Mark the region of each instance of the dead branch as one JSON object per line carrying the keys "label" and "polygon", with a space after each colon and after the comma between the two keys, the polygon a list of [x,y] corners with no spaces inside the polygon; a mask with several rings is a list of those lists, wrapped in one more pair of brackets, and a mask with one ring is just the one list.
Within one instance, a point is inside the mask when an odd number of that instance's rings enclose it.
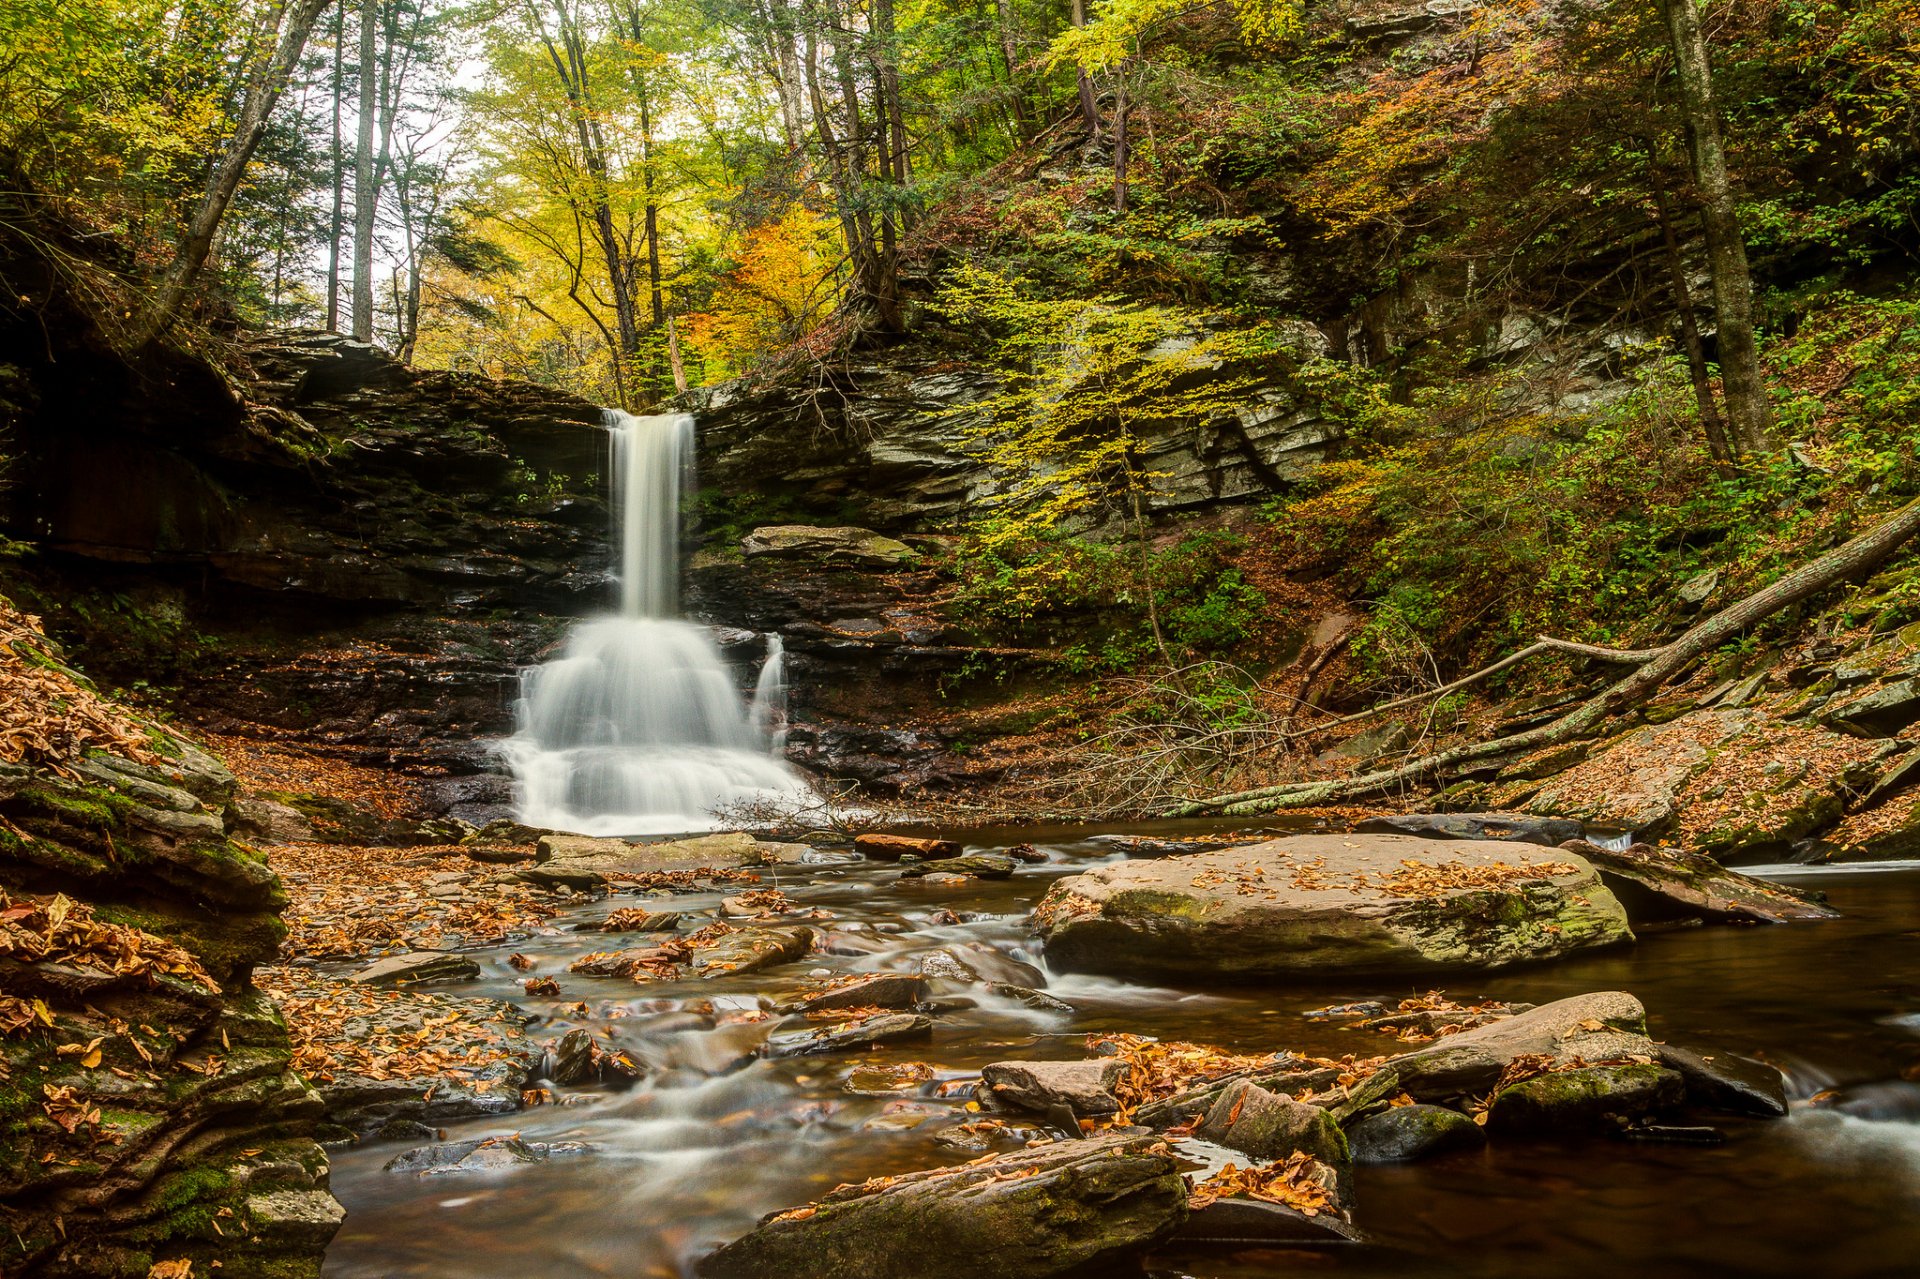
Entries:
{"label": "dead branch", "polygon": [[1190,816],[1218,812],[1232,817],[1375,795],[1399,786],[1442,776],[1464,764],[1555,745],[1590,734],[1605,721],[1641,704],[1696,660],[1765,619],[1875,565],[1920,532],[1920,499],[1900,508],[1874,528],[1704,620],[1667,645],[1630,654],[1545,639],[1468,680],[1481,677],[1545,647],[1575,651],[1606,660],[1634,659],[1637,669],[1560,718],[1532,730],[1430,754],[1397,767],[1350,778],[1278,785],[1191,801],[1172,809],[1168,816]]}

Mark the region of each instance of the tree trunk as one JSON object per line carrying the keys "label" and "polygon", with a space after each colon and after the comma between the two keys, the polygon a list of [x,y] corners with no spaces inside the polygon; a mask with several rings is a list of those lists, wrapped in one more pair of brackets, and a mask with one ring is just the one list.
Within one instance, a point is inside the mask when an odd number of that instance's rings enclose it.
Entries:
{"label": "tree trunk", "polygon": [[1130,106],[1128,98],[1127,66],[1124,60],[1117,70],[1115,78],[1116,97],[1113,118],[1114,158],[1114,210],[1123,214],[1127,211],[1129,198],[1128,173],[1130,158],[1129,117]]}
{"label": "tree trunk", "polygon": [[152,298],[135,321],[132,338],[141,347],[157,339],[173,323],[206,262],[226,212],[265,131],[266,123],[300,60],[312,28],[331,0],[295,0],[294,8],[272,10],[267,29],[281,32],[270,56],[254,58],[233,135],[209,179],[205,193],[188,222],[187,231]]}
{"label": "tree trunk", "polygon": [[[1077,87],[1079,105],[1091,142],[1097,143],[1100,135],[1100,122],[1091,78],[1085,68],[1076,66]],[[1084,28],[1086,23],[1085,0],[1072,0],[1071,21],[1074,28]]]}
{"label": "tree trunk", "polygon": [[331,131],[332,205],[329,227],[326,326],[327,331],[338,332],[340,315],[340,253],[344,216],[344,154],[342,130],[343,57],[345,4],[343,0],[334,7],[332,70],[331,75],[332,110]]}
{"label": "tree trunk", "polygon": [[[1667,645],[1637,652],[1590,650],[1605,660],[1633,662],[1637,669],[1554,722],[1522,733],[1442,751],[1391,769],[1346,779],[1272,786],[1189,802],[1167,815],[1189,816],[1216,811],[1232,816],[1371,796],[1441,776],[1460,765],[1555,745],[1591,734],[1608,720],[1639,705],[1691,664],[1766,618],[1871,568],[1920,533],[1920,502],[1917,498],[1873,528],[1700,623]],[[1520,659],[1521,653],[1446,688],[1456,688]],[[1526,651],[1572,647],[1561,641],[1544,640]]]}
{"label": "tree trunk", "polygon": [[1711,67],[1696,0],[1662,0],[1679,82],[1693,171],[1701,202],[1702,224],[1712,271],[1719,360],[1733,447],[1740,453],[1763,453],[1771,447],[1771,408],[1761,375],[1753,324],[1753,286],[1728,174],[1719,115],[1713,92]]}
{"label": "tree trunk", "polygon": [[1681,326],[1684,347],[1688,360],[1690,378],[1709,451],[1716,465],[1724,470],[1734,460],[1726,435],[1725,426],[1717,404],[1680,245],[1674,226],[1666,191],[1658,171],[1657,156],[1650,144],[1647,151],[1649,180],[1655,204],[1656,219],[1662,233],[1672,291]]}
{"label": "tree trunk", "polygon": [[361,0],[359,23],[358,125],[355,170],[353,269],[352,336],[360,342],[372,342],[374,298],[372,273],[374,227],[377,199],[377,186],[374,161],[375,116],[378,81],[376,73],[379,0]]}
{"label": "tree trunk", "polygon": [[1008,0],[994,0],[997,33],[1007,76],[1011,108],[1020,139],[1024,142],[1031,140],[1035,133],[1022,88],[1017,68],[1015,30]]}

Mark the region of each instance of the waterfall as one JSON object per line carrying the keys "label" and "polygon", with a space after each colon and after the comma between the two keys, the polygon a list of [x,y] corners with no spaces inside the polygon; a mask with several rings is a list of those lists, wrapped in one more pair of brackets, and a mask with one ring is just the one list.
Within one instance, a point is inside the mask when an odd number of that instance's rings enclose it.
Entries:
{"label": "waterfall", "polygon": [[518,789],[520,820],[531,826],[601,835],[647,834],[712,829],[717,808],[760,800],[803,801],[808,793],[800,778],[776,756],[785,717],[783,659],[778,637],[771,637],[752,705],[745,703],[706,628],[675,618],[678,606],[680,495],[692,477],[693,419],[687,415],[637,416],[609,410],[606,424],[613,435],[621,613],[576,624],[558,658],[522,673],[515,734],[504,746]]}
{"label": "waterfall", "polygon": [[786,737],[787,689],[785,678],[785,659],[783,641],[777,633],[767,635],[766,653],[756,683],[751,712],[753,728],[768,739],[776,753],[783,752]]}

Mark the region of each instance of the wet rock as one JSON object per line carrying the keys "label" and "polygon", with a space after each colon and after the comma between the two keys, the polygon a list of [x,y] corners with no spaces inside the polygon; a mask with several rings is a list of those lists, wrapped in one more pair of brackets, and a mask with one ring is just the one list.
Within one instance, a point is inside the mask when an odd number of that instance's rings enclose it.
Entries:
{"label": "wet rock", "polygon": [[1784,888],[1728,869],[1704,854],[1671,847],[1656,847],[1641,843],[1619,850],[1605,849],[1584,841],[1573,841],[1565,847],[1593,863],[1636,925],[1685,918],[1721,922],[1780,922],[1837,918],[1838,912]]}
{"label": "wet rock", "polygon": [[1222,1198],[1193,1211],[1175,1235],[1175,1241],[1245,1244],[1315,1244],[1360,1242],[1365,1236],[1337,1213],[1320,1212],[1310,1217],[1286,1205],[1248,1198]]}
{"label": "wet rock", "polygon": [[1584,832],[1579,822],[1559,818],[1535,816],[1522,813],[1427,813],[1382,815],[1363,820],[1354,826],[1355,832],[1400,834],[1437,839],[1455,839],[1529,843],[1553,847],[1581,837]]}
{"label": "wet rock", "polygon": [[635,908],[612,911],[601,923],[599,930],[607,932],[669,932],[677,929],[685,916],[680,912],[671,911],[655,912]]}
{"label": "wet rock", "polygon": [[893,1009],[910,1008],[926,1000],[928,990],[926,977],[916,974],[892,973],[877,973],[807,998],[801,1005],[802,1011],[810,1013],[831,1010],[866,1007]]}
{"label": "wet rock", "polygon": [[1060,968],[1121,974],[1251,980],[1307,973],[1427,973],[1539,960],[1632,939],[1623,911],[1591,866],[1575,855],[1483,841],[1435,841],[1404,835],[1298,836],[1170,861],[1136,861],[1102,867],[1058,881],[1035,911],[1051,963]]}
{"label": "wet rock", "polygon": [[1511,1085],[1498,1092],[1489,1109],[1487,1127],[1492,1134],[1534,1135],[1567,1131],[1607,1131],[1617,1129],[1622,1122],[1675,1107],[1683,1100],[1685,1089],[1679,1074],[1654,1062],[1632,1062],[1552,1071]]}
{"label": "wet rock", "polygon": [[536,846],[539,859],[547,869],[596,872],[640,872],[762,865],[786,860],[782,845],[766,843],[745,832],[723,832],[682,840],[646,842],[548,833],[540,837]]}
{"label": "wet rock", "polygon": [[1418,1104],[1390,1108],[1359,1121],[1346,1133],[1355,1163],[1386,1163],[1412,1161],[1458,1150],[1478,1147],[1486,1142],[1483,1130],[1469,1116],[1445,1107]]}
{"label": "wet rock", "polygon": [[1397,1074],[1402,1088],[1420,1102],[1481,1095],[1493,1087],[1516,1056],[1545,1056],[1557,1064],[1635,1057],[1657,1060],[1658,1048],[1645,1034],[1645,1009],[1635,997],[1623,992],[1596,992],[1553,1002],[1440,1040],[1433,1045],[1392,1058],[1388,1064]]}
{"label": "wet rock", "polygon": [[1117,1113],[1120,1103],[1112,1090],[1125,1071],[1124,1063],[1114,1058],[1075,1061],[1007,1061],[990,1064],[982,1069],[983,1085],[995,1101],[1045,1116],[1063,1105],[1078,1119]]}
{"label": "wet rock", "polygon": [[705,1258],[696,1268],[703,1279],[839,1279],[856,1275],[864,1279],[1040,1279],[1103,1266],[1106,1273],[1168,1238],[1187,1216],[1186,1191],[1177,1164],[1160,1138],[1110,1136],[1063,1142],[1016,1152],[991,1161],[908,1174],[873,1189],[850,1187],[830,1194],[814,1206],[768,1217],[756,1230]]}
{"label": "wet rock", "polygon": [[1241,1081],[1223,1090],[1197,1126],[1194,1135],[1266,1162],[1284,1159],[1302,1150],[1335,1171],[1335,1201],[1344,1203],[1352,1187],[1352,1169],[1348,1143],[1338,1123],[1328,1111],[1270,1091],[1250,1081]]}
{"label": "wet rock", "polygon": [[1201,1083],[1157,1101],[1140,1106],[1134,1113],[1135,1121],[1143,1126],[1160,1129],[1196,1122],[1206,1115],[1225,1092],[1243,1083],[1253,1083],[1273,1093],[1290,1096],[1337,1088],[1341,1071],[1289,1054],[1278,1054],[1271,1063],[1237,1072]]}
{"label": "wet rock", "polygon": [[552,1065],[548,1075],[554,1083],[567,1086],[596,1082],[599,1077],[598,1055],[599,1050],[590,1031],[583,1029],[574,1029],[562,1037],[552,1050]]}
{"label": "wet rock", "polygon": [[543,1163],[554,1157],[587,1153],[594,1147],[582,1142],[531,1143],[517,1137],[492,1137],[419,1147],[402,1153],[384,1165],[384,1171],[425,1176],[497,1172],[520,1166]]}
{"label": "wet rock", "polygon": [[865,1018],[849,1023],[825,1026],[810,1032],[773,1036],[768,1040],[767,1054],[772,1057],[791,1057],[867,1051],[884,1045],[927,1040],[931,1037],[934,1023],[930,1017],[916,1014],[890,1013]]}
{"label": "wet rock", "polygon": [[1706,1055],[1673,1045],[1659,1045],[1659,1062],[1682,1076],[1690,1103],[1729,1113],[1767,1118],[1785,1117],[1789,1112],[1783,1073],[1771,1065],[1729,1053]]}
{"label": "wet rock", "polygon": [[607,882],[605,876],[596,871],[564,865],[539,864],[522,868],[511,873],[513,879],[550,890],[564,890],[572,892],[593,892],[604,888]]}
{"label": "wet rock", "polygon": [[904,866],[901,872],[902,878],[917,878],[934,875],[956,875],[975,878],[1000,879],[1008,878],[1014,873],[1015,863],[1011,858],[987,854],[935,859]]}
{"label": "wet rock", "polygon": [[808,558],[875,568],[899,568],[918,559],[917,553],[904,543],[863,528],[851,527],[820,527],[801,525],[755,527],[741,542],[742,553],[750,559],[757,557]]}
{"label": "wet rock", "polygon": [[1070,1013],[1074,1011],[1073,1005],[1045,992],[1008,983],[991,982],[986,985],[992,993],[1015,1000],[1030,1009],[1049,1012]]}
{"label": "wet rock", "polygon": [[803,927],[776,928],[734,928],[694,947],[671,937],[659,945],[593,953],[571,963],[567,971],[589,975],[623,977],[638,982],[707,978],[749,972],[802,958],[812,948],[813,930]]}
{"label": "wet rock", "polygon": [[468,980],[480,976],[480,965],[470,957],[440,952],[413,952],[378,960],[351,975],[349,980],[360,984],[406,986],[435,982]]}
{"label": "wet rock", "polygon": [[958,857],[962,852],[962,846],[957,841],[880,833],[865,833],[857,836],[854,842],[855,851],[872,860],[897,861],[904,857],[933,858]]}
{"label": "wet rock", "polygon": [[1023,843],[1004,849],[1004,855],[1022,863],[1033,864],[1044,864],[1050,860],[1047,854],[1031,844]]}
{"label": "wet rock", "polygon": [[995,1118],[957,1124],[941,1129],[933,1135],[934,1145],[978,1155],[1007,1146],[1022,1147],[1047,1135],[1040,1127],[1009,1122]]}
{"label": "wet rock", "polygon": [[1013,958],[986,944],[975,942],[928,952],[920,957],[921,971],[929,977],[968,983],[1002,983],[1033,988],[1045,987],[1045,974],[1035,966]]}

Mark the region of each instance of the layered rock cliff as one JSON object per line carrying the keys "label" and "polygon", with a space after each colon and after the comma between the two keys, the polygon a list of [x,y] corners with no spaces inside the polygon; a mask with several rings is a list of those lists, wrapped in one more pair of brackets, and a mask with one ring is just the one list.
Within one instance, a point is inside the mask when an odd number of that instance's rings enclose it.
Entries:
{"label": "layered rock cliff", "polygon": [[327,1191],[327,1158],[313,1138],[321,1098],[293,1072],[287,1027],[272,1002],[249,982],[253,966],[273,960],[283,935],[281,883],[258,853],[229,834],[235,779],[219,762],[161,727],[136,720],[92,692],[28,620],[0,601],[0,696],[8,710],[0,767],[0,1272],[11,1275],[145,1277],[158,1261],[198,1260],[232,1276],[312,1276],[344,1213]]}

